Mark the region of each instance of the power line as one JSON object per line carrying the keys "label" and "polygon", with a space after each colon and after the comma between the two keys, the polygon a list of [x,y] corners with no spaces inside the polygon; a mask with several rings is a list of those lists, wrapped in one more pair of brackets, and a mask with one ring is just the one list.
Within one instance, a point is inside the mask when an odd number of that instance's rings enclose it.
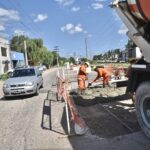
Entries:
{"label": "power line", "polygon": [[[21,20],[20,19],[17,23],[15,22],[14,21],[15,24],[20,23],[20,25],[21,25],[28,30],[32,32],[34,32],[34,30],[33,30]],[[3,8],[8,9],[8,7],[6,7],[1,1],[0,4]],[[32,34],[38,34],[36,32]],[[7,22],[7,24],[8,24],[8,23]],[[11,25],[12,25],[12,24],[11,23]]]}
{"label": "power line", "polygon": [[14,2],[11,1],[13,0],[7,0],[17,9],[21,11],[19,12],[23,12],[22,13],[31,23],[32,29],[33,31],[33,27],[35,29],[36,27],[36,31],[39,32],[40,30],[40,28],[34,24],[33,25],[33,20],[30,15],[28,15],[27,11],[24,9],[20,3],[16,1]]}

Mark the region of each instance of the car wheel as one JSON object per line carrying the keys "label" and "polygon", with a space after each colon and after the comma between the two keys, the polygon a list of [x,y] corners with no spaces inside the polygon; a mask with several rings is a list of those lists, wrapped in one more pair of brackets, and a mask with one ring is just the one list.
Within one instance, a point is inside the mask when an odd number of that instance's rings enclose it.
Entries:
{"label": "car wheel", "polygon": [[41,88],[44,88],[43,83],[41,84]]}
{"label": "car wheel", "polygon": [[35,95],[38,96],[39,94],[39,89],[38,85],[36,91]]}
{"label": "car wheel", "polygon": [[150,82],[146,82],[142,83],[139,87],[136,92],[136,112],[138,121],[142,129],[146,135],[150,138]]}
{"label": "car wheel", "polygon": [[4,96],[5,101],[6,100],[9,100],[11,98],[7,96]]}

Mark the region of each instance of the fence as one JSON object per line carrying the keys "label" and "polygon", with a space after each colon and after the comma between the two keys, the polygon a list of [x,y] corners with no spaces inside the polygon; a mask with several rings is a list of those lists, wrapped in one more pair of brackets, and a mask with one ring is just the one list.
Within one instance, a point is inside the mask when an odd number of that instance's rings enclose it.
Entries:
{"label": "fence", "polygon": [[[68,83],[69,79],[67,74],[67,80],[65,75],[65,71],[64,69],[60,69],[58,70],[57,71],[57,92],[58,100],[62,100],[62,98],[65,102],[65,107],[66,113],[67,125],[68,133],[69,135],[71,130],[70,127],[70,120],[74,123],[74,130],[76,134],[80,135],[85,134],[88,128],[87,127],[84,121],[80,116],[78,113],[78,112],[69,94],[69,81]],[[71,119],[69,117],[69,111],[70,109]]]}

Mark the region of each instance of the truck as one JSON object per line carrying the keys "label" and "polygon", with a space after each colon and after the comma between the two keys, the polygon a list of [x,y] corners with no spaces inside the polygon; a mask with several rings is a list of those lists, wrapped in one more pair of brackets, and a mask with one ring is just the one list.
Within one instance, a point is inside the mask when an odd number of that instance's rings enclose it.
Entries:
{"label": "truck", "polygon": [[142,129],[146,135],[150,138],[150,0],[113,0],[111,4],[111,6],[116,12],[128,29],[127,36],[141,49],[143,57],[135,64],[132,65],[131,73],[127,87],[127,91],[131,93],[135,93],[136,104],[135,104],[137,119]]}

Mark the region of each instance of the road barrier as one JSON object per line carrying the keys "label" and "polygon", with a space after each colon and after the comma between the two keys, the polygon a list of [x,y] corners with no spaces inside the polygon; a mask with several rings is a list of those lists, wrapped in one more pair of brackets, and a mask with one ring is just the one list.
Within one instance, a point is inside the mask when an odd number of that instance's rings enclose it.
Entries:
{"label": "road barrier", "polygon": [[[68,134],[72,134],[70,133],[71,131],[70,124],[70,120],[74,123],[74,130],[76,134],[80,135],[85,134],[88,129],[83,119],[82,119],[78,113],[78,112],[69,94],[69,89],[68,91],[69,86],[68,85],[68,81],[67,81],[65,76],[64,69],[59,69],[57,72],[57,88],[58,100],[62,100],[62,98],[65,102],[65,106],[66,114],[67,124]],[[71,119],[69,117],[69,111],[70,109]]]}

